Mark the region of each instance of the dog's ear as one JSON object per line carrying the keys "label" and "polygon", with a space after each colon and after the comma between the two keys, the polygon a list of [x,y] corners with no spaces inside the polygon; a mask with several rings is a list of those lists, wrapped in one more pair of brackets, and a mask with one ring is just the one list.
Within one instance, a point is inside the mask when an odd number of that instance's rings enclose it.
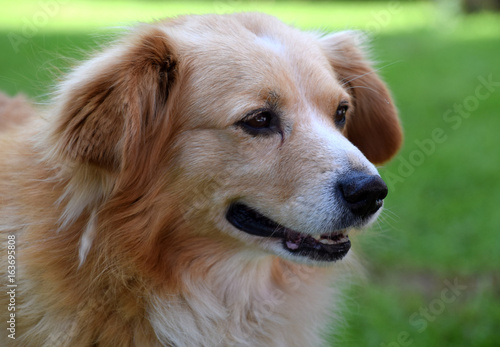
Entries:
{"label": "dog's ear", "polygon": [[145,26],[115,46],[110,48],[81,66],[71,73],[66,81],[61,84],[59,96],[55,100],[58,108],[55,113],[58,122],[53,135],[58,153],[71,160],[81,163],[92,164],[110,171],[119,170],[124,164],[125,157],[132,163],[142,145],[164,116],[167,108],[167,99],[177,72],[177,61],[171,44],[164,32],[154,28]]}
{"label": "dog's ear", "polygon": [[389,160],[398,150],[402,142],[402,132],[398,116],[390,94],[385,85],[368,62],[362,49],[362,39],[361,34],[354,32],[342,32],[321,38],[320,44],[340,82],[353,98],[354,106],[354,114],[346,121],[345,134],[350,141],[359,148],[372,163],[380,164]]}

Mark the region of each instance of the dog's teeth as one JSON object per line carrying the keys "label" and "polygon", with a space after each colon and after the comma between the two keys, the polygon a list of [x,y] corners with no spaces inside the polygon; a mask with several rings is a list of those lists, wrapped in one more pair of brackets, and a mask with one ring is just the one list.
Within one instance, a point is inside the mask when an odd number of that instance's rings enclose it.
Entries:
{"label": "dog's teeth", "polygon": [[331,245],[335,244],[335,241],[331,240],[332,239],[328,239],[322,238],[324,239],[320,239],[319,242],[326,245]]}

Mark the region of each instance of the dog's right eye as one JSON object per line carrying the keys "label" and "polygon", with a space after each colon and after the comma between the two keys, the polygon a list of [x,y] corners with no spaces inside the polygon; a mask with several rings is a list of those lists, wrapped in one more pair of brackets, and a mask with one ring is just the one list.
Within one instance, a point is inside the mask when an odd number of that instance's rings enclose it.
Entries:
{"label": "dog's right eye", "polygon": [[258,129],[269,128],[271,124],[271,120],[272,116],[268,113],[267,112],[263,112],[254,116],[247,120],[245,120],[245,124],[253,128]]}
{"label": "dog's right eye", "polygon": [[246,132],[253,136],[262,135],[268,135],[279,131],[279,119],[277,115],[272,111],[267,109],[258,109],[260,110],[255,110],[246,115],[243,119],[236,124],[238,126],[242,128]]}

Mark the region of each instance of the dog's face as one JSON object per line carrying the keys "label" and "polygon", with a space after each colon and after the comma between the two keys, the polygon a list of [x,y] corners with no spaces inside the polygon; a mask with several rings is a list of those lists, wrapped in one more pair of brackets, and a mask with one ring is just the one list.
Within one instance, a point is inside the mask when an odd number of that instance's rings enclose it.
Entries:
{"label": "dog's face", "polygon": [[[66,159],[107,172],[114,180],[114,192],[118,181],[129,190],[131,204],[143,199],[150,209],[169,216],[156,219],[161,233],[169,233],[167,222],[176,216],[176,225],[182,224],[183,237],[222,238],[234,248],[261,250],[300,262],[323,263],[341,259],[350,248],[347,228],[361,227],[376,219],[388,190],[372,164],[387,161],[397,150],[401,141],[399,122],[388,91],[366,61],[352,33],[342,33],[322,38],[290,28],[273,18],[258,14],[239,14],[227,16],[186,17],[145,27],[124,45],[109,51],[74,73],[70,81],[78,81],[78,85],[67,85],[73,90],[60,110],[63,114],[55,138],[59,149]],[[101,67],[84,76],[88,69],[100,62]]]}

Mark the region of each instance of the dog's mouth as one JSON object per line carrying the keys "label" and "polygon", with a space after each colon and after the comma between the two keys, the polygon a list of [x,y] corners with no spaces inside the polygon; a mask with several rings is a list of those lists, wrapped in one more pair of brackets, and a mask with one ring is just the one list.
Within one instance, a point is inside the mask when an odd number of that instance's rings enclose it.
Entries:
{"label": "dog's mouth", "polygon": [[281,239],[283,248],[292,254],[302,256],[317,261],[333,262],[342,259],[348,252],[351,246],[347,233],[345,229],[318,235],[312,235],[298,232],[285,227],[275,222],[249,207],[241,203],[235,203],[230,205],[229,209],[226,215],[226,219],[236,228],[251,235],[276,239]]}

